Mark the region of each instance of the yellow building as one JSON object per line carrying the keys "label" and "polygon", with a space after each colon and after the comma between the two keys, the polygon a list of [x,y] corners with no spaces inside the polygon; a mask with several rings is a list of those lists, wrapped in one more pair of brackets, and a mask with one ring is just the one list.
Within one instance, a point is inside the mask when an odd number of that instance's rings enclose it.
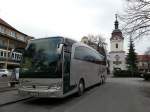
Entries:
{"label": "yellow building", "polygon": [[22,54],[17,53],[13,53],[12,57],[8,57],[10,56],[10,51],[15,48],[22,47],[20,48],[25,48],[28,42],[28,40],[33,39],[33,37],[27,35],[17,30],[6,22],[0,18],[0,68],[11,68],[18,67],[20,63],[21,55]]}

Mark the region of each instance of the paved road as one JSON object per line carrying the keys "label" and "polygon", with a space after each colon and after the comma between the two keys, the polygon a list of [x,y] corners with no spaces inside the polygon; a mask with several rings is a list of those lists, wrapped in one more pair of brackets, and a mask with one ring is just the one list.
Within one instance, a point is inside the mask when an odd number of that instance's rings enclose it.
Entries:
{"label": "paved road", "polygon": [[10,91],[11,90],[15,90],[17,88],[13,87],[8,86],[8,82],[10,81],[10,77],[0,77],[0,92]]}
{"label": "paved road", "polygon": [[0,77],[0,88],[7,87],[8,87],[8,84],[9,78],[5,77],[1,78],[3,77]]}
{"label": "paved road", "polygon": [[83,96],[79,97],[74,96],[74,95],[64,99],[34,99],[26,101],[24,101],[13,104],[0,107],[0,112],[150,112],[150,82],[146,82],[141,79],[135,78],[137,79],[127,78],[109,78],[105,84],[101,86],[95,86],[95,87],[88,90],[87,90]]}

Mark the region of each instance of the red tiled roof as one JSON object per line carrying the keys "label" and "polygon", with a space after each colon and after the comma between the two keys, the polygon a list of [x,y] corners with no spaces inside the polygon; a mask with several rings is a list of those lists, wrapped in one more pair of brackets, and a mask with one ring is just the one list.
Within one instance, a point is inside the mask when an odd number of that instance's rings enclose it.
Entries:
{"label": "red tiled roof", "polygon": [[14,30],[16,30],[16,29],[3,20],[0,18],[0,24],[4,25],[5,26]]}
{"label": "red tiled roof", "polygon": [[150,55],[137,55],[138,62],[139,61],[150,61]]}
{"label": "red tiled roof", "polygon": [[27,35],[19,31],[10,25],[2,19],[0,17],[0,24],[1,24],[13,30],[15,30],[15,31],[27,36]]}
{"label": "red tiled roof", "polygon": [[112,40],[115,36],[119,36],[119,38],[124,39],[123,35],[122,37],[122,33],[118,28],[116,31],[115,29],[112,33],[112,37],[109,39]]}
{"label": "red tiled roof", "polygon": [[[2,19],[0,17],[0,24],[5,26],[6,27],[16,31],[17,32],[27,36],[29,35],[25,34],[19,31],[10,25]],[[31,39],[34,39],[34,37],[29,36]]]}

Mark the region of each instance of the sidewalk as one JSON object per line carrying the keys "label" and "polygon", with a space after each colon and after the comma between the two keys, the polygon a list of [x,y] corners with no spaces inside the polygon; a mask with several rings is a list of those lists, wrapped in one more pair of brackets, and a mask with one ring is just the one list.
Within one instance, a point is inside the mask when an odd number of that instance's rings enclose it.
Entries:
{"label": "sidewalk", "polygon": [[9,87],[8,84],[9,79],[7,78],[0,78],[0,106],[6,105],[9,104],[22,100],[29,98],[30,97],[25,97],[19,96],[17,89],[17,85],[14,87]]}
{"label": "sidewalk", "polygon": [[9,78],[0,78],[0,92],[4,92],[12,90],[16,90],[18,88],[14,87],[9,87],[8,84]]}
{"label": "sidewalk", "polygon": [[9,80],[9,78],[5,77],[7,78],[3,77],[4,78],[0,77],[0,88],[8,86],[8,84],[7,84]]}
{"label": "sidewalk", "polygon": [[3,92],[12,91],[13,90],[17,90],[17,88],[15,87],[10,87],[6,86],[8,87],[0,87],[0,93]]}
{"label": "sidewalk", "polygon": [[1,92],[0,95],[0,106],[2,106],[13,103],[26,99],[31,98],[27,96],[25,97],[19,96],[18,91],[16,90],[11,90],[13,91]]}

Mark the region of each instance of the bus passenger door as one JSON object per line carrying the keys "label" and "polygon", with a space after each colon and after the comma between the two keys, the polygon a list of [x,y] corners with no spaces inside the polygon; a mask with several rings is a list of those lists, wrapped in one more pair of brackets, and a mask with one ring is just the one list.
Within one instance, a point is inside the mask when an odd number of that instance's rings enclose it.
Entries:
{"label": "bus passenger door", "polygon": [[64,55],[63,60],[64,60],[63,67],[63,92],[65,93],[69,91],[70,89],[70,67],[71,53],[69,49],[68,50],[68,46],[64,46],[64,53],[63,51]]}

